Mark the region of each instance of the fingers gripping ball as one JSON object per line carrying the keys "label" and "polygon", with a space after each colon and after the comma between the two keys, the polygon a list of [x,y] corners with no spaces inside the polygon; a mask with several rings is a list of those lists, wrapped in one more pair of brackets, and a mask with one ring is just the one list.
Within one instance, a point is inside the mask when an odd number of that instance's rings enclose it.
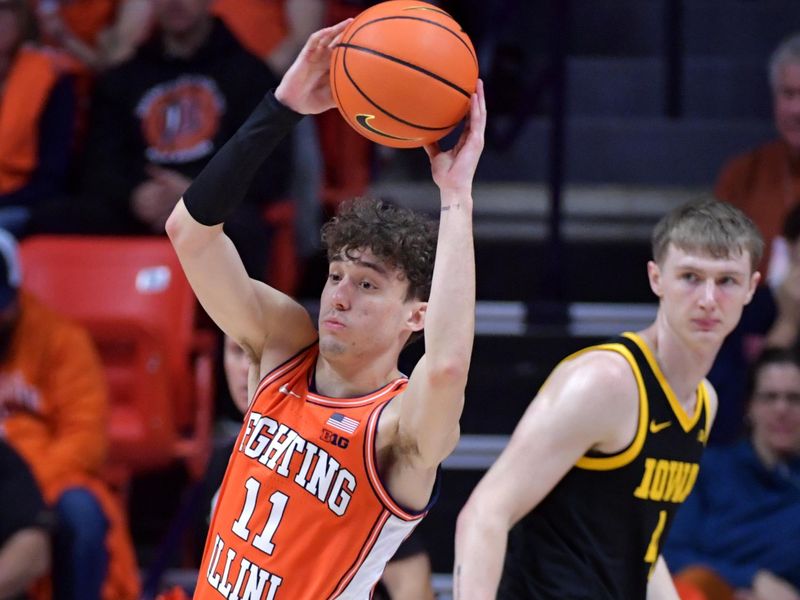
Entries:
{"label": "fingers gripping ball", "polygon": [[392,0],[375,5],[359,14],[344,32],[332,55],[330,75],[334,99],[340,112],[350,125],[370,140],[388,146],[404,148],[418,147],[436,141],[451,131],[468,112],[470,95],[476,90],[478,71],[476,54],[469,38],[446,12],[428,3],[416,0]]}

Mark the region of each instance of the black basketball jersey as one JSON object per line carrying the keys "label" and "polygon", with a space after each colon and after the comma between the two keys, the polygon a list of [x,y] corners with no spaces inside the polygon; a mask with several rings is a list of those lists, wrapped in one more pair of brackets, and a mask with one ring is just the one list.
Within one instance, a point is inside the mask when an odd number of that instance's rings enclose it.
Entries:
{"label": "black basketball jersey", "polygon": [[[696,408],[693,415],[688,415],[678,401],[645,342],[637,334],[627,333],[612,342],[587,348],[565,359],[569,360],[590,350],[606,350],[620,353],[630,365],[639,387],[639,415],[637,432],[629,446],[614,455],[590,452],[583,456],[539,505],[521,520],[511,531],[502,580],[497,597],[501,599],[606,600],[637,600],[646,598],[647,579],[655,564],[676,510],[689,494],[697,478],[700,458],[708,437],[709,413],[707,390],[703,382],[698,386]],[[531,476],[535,476],[535,465],[531,466]]]}

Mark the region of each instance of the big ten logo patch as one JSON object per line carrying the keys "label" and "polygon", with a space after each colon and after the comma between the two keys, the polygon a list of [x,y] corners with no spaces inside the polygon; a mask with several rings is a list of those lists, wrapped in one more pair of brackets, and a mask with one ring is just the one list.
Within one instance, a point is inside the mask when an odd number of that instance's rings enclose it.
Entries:
{"label": "big ten logo patch", "polygon": [[339,434],[333,432],[327,429],[323,428],[321,433],[320,439],[333,445],[343,449],[347,448],[349,444],[349,439]]}
{"label": "big ten logo patch", "polygon": [[195,75],[183,77],[156,85],[143,96],[135,109],[140,121],[141,130],[147,146],[145,154],[148,161],[160,163],[181,163],[190,162],[209,155],[215,150],[213,140],[219,129],[221,119],[226,107],[225,100],[214,80],[204,76]]}

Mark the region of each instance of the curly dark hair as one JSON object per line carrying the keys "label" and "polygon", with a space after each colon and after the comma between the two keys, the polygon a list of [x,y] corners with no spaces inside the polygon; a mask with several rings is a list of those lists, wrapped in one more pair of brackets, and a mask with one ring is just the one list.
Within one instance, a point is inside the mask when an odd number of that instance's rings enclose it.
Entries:
{"label": "curly dark hair", "polygon": [[427,302],[430,293],[436,247],[436,225],[429,219],[410,210],[385,201],[369,198],[358,198],[342,203],[335,217],[322,226],[322,241],[329,261],[343,254],[347,258],[352,258],[350,253],[368,248],[375,256],[400,272],[408,281],[406,300],[416,299]]}

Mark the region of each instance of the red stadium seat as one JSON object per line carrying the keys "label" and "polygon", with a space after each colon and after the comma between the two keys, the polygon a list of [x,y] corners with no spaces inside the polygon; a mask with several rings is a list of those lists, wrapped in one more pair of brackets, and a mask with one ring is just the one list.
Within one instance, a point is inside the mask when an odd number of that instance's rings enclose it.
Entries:
{"label": "red stadium seat", "polygon": [[195,329],[197,302],[167,238],[124,238],[68,236],[36,236],[22,242],[20,249],[24,287],[54,309],[80,322],[88,328],[102,356],[110,387],[110,469],[115,478],[164,466],[177,459],[185,460],[192,476],[202,475],[210,449],[213,388],[213,336]]}

